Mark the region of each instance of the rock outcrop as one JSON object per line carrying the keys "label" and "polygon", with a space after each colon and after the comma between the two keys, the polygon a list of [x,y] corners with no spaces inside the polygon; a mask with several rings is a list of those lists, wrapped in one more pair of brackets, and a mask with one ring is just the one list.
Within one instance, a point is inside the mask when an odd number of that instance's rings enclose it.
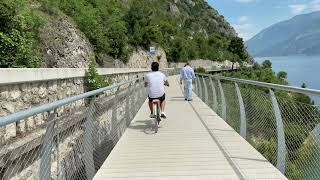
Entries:
{"label": "rock outcrop", "polygon": [[157,48],[156,53],[153,55],[152,55],[148,52],[140,48],[138,50],[134,51],[134,52],[130,58],[128,64],[127,62],[127,67],[132,68],[149,68],[152,62],[159,62],[160,66],[160,68],[164,68],[168,67],[168,65],[165,51],[161,48]]}
{"label": "rock outcrop", "polygon": [[42,67],[53,68],[83,68],[88,67],[89,61],[90,63],[90,58],[94,57],[94,52],[92,46],[89,41],[72,22],[72,21],[65,17],[61,17],[58,19],[50,19],[48,23],[41,34],[41,40],[43,44],[42,48],[44,61]]}

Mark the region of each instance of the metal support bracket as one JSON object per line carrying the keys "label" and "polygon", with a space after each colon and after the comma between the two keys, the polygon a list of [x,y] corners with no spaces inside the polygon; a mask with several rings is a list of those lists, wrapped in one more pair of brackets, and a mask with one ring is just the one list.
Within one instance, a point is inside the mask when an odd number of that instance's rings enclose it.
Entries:
{"label": "metal support bracket", "polygon": [[203,99],[202,94],[202,89],[201,82],[199,76],[197,76],[198,88],[198,97],[199,95],[200,99]]}
{"label": "metal support bracket", "polygon": [[220,90],[221,100],[222,115],[222,117],[226,122],[226,104],[225,97],[222,85],[220,80],[218,80],[218,85]]}
{"label": "metal support bracket", "polygon": [[274,93],[270,88],[270,94],[273,107],[275,115],[276,120],[277,134],[277,146],[278,144],[277,151],[277,166],[278,170],[284,174],[285,172],[286,151],[285,136],[283,122],[280,109],[275,95]]}
{"label": "metal support bracket", "polygon": [[238,98],[239,103],[240,115],[240,134],[245,140],[246,138],[246,134],[247,126],[246,128],[247,124],[246,119],[245,109],[244,105],[243,100],[240,89],[237,83],[235,83],[236,90]]}
{"label": "metal support bracket", "polygon": [[207,104],[209,104],[208,91],[207,85],[204,77],[202,75],[202,79],[204,86],[204,102]]}
{"label": "metal support bracket", "polygon": [[218,109],[218,104],[216,92],[215,85],[211,77],[210,80],[210,84],[212,88],[213,100],[213,109],[216,113]]}
{"label": "metal support bracket", "polygon": [[51,179],[51,157],[53,145],[54,137],[55,133],[55,129],[56,121],[54,121],[54,119],[56,116],[56,110],[54,110],[54,112],[49,115],[48,119],[48,123],[45,135],[43,140],[40,165],[39,179],[44,180]]}
{"label": "metal support bracket", "polygon": [[93,138],[92,134],[94,131],[94,114],[96,109],[95,108],[95,102],[96,98],[94,95],[90,101],[90,104],[88,108],[86,119],[86,120],[84,124],[85,129],[84,134],[84,157],[85,169],[87,177],[87,179],[93,179],[93,178],[95,174],[95,169],[93,155],[93,146],[92,141],[93,143]]}
{"label": "metal support bracket", "polygon": [[132,106],[133,102],[132,104],[132,89],[131,84],[132,86],[131,82],[128,87],[126,99],[125,113],[126,123],[127,128],[130,124],[131,118],[132,118],[131,116]]}

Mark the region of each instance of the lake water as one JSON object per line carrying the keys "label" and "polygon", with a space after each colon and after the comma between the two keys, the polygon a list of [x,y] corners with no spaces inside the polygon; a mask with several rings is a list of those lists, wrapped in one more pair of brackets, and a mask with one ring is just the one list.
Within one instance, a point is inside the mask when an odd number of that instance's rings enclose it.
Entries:
{"label": "lake water", "polygon": [[[307,87],[312,89],[316,89],[320,90],[320,56],[289,56],[287,57],[260,57],[254,58],[256,61],[260,63],[267,59],[271,61],[272,63],[273,70],[276,72],[282,71],[286,71],[288,74],[288,80],[291,86],[297,86],[301,87],[302,83],[306,83]],[[315,103],[320,104],[320,97],[311,97],[317,102]]]}

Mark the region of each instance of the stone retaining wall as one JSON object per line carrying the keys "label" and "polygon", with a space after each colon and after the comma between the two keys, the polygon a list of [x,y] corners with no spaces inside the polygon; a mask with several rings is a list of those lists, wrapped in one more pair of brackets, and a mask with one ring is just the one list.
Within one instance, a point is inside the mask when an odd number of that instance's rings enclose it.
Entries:
{"label": "stone retaining wall", "polygon": [[[85,80],[86,69],[0,69],[0,117],[41,105],[83,93],[86,91]],[[0,143],[4,143],[10,139],[22,134],[29,132],[40,126],[47,117],[49,113],[43,113],[19,122],[20,123],[13,123],[4,127],[0,127]],[[143,75],[150,70],[147,69],[98,69],[99,74],[100,74],[111,80],[113,83],[127,80],[143,76]],[[58,114],[62,114],[62,112],[72,108],[82,106],[85,101],[79,101],[69,106],[67,106],[62,109],[58,109]]]}
{"label": "stone retaining wall", "polygon": [[[204,60],[200,59],[198,60],[194,60],[190,61],[191,66],[195,68],[204,67],[202,68],[215,69],[227,69],[232,68],[232,62],[228,60],[222,62],[209,60]],[[184,66],[186,64],[184,63],[170,63],[169,67],[176,68],[180,68]],[[235,63],[234,66],[234,68],[238,68],[240,67],[239,63]]]}

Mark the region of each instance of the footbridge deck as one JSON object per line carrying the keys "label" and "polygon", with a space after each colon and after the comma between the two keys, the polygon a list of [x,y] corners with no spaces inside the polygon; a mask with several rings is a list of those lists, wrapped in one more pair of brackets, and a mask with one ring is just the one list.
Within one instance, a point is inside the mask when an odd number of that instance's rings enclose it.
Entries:
{"label": "footbridge deck", "polygon": [[269,162],[231,127],[202,101],[195,94],[192,102],[188,102],[184,101],[181,88],[178,82],[178,76],[170,77],[171,87],[167,88],[167,106],[166,111],[168,118],[162,121],[158,133],[154,135],[149,129],[152,122],[149,117],[149,112],[146,101],[134,119],[95,176],[95,180],[109,179],[120,180],[130,179],[149,180],[155,179],[156,180],[164,179],[185,180],[193,179],[202,180],[206,179],[210,180],[215,179],[285,179],[287,178]]}

